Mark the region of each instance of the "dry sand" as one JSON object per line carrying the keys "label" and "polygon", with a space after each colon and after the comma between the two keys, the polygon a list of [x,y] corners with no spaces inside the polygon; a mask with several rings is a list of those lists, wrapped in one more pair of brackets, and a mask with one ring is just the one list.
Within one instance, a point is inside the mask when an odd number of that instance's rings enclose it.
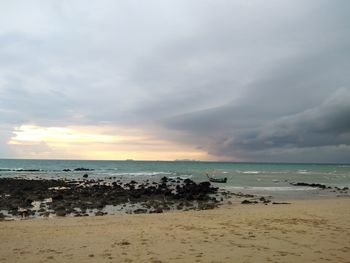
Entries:
{"label": "dry sand", "polygon": [[318,262],[350,262],[350,198],[326,200],[293,201],[291,205],[225,205],[218,209],[207,211],[176,212],[163,214],[127,215],[81,218],[63,218],[26,220],[7,222],[0,222],[0,262],[157,262]]}

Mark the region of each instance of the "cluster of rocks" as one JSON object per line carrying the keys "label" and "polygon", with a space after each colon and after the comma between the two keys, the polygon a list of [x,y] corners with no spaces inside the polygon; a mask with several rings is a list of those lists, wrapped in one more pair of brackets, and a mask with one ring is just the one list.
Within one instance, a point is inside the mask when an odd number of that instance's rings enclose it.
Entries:
{"label": "cluster of rocks", "polygon": [[328,186],[328,188],[326,185],[317,183],[310,183],[298,182],[292,183],[294,182],[290,183],[291,185],[296,186],[303,186],[315,188],[325,189],[329,189],[332,188]]}
{"label": "cluster of rocks", "polygon": [[[246,199],[241,202],[241,204],[253,204],[262,203],[266,205],[272,202],[270,201],[272,200],[265,198],[267,197],[260,197],[256,199],[250,199],[252,200]],[[248,195],[247,197],[252,197],[252,195]]]}
{"label": "cluster of rocks", "polygon": [[[70,214],[76,216],[86,216],[90,214],[101,215],[107,214],[106,207],[111,206],[118,207],[126,213],[161,213],[168,210],[212,209],[218,205],[223,198],[219,196],[218,189],[214,187],[208,182],[196,183],[188,178],[184,180],[180,178],[174,179],[164,177],[158,182],[153,182],[147,181],[142,183],[138,183],[134,181],[124,183],[118,180],[113,181],[93,180],[43,180],[45,179],[36,180],[5,178],[0,178],[0,210],[6,211],[11,217],[30,216],[48,216],[52,215],[61,216],[65,216]],[[131,205],[135,209],[129,209]],[[1,213],[0,218],[5,216]]]}
{"label": "cluster of rocks", "polygon": [[344,188],[338,187],[333,187],[322,184],[316,183],[310,183],[300,182],[296,182],[294,183],[290,183],[291,185],[296,186],[304,186],[308,187],[317,188],[324,190],[326,189],[330,189],[334,192],[338,192],[337,191],[341,193],[348,193],[349,189],[348,187],[342,187]]}

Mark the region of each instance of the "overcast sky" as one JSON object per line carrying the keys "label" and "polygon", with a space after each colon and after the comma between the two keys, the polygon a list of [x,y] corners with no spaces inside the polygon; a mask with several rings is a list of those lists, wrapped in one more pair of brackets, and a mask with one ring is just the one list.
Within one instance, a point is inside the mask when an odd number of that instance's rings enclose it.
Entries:
{"label": "overcast sky", "polygon": [[94,1],[64,0],[20,1],[0,1],[0,157],[23,158],[148,159],[188,159],[239,161],[328,162],[350,162],[350,1],[344,0],[231,0],[173,0],[126,1],[104,0]]}

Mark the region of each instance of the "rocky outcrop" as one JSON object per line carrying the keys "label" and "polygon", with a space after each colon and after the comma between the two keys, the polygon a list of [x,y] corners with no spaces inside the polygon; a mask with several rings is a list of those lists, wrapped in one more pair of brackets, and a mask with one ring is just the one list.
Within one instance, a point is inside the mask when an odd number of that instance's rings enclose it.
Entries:
{"label": "rocky outcrop", "polygon": [[[34,214],[44,216],[51,214],[58,216],[74,215],[79,216],[83,216],[88,215],[88,211],[101,210],[108,206],[122,206],[128,204],[135,204],[135,209],[130,212],[137,213],[161,213],[168,210],[209,209],[216,207],[218,202],[213,194],[217,193],[217,189],[208,182],[197,183],[189,179],[182,180],[180,177],[175,180],[164,177],[158,182],[147,182],[139,183],[132,181],[124,184],[120,181],[106,182],[102,180],[87,180],[87,177],[83,180],[33,180],[4,178],[0,179],[0,210],[4,210],[14,216],[20,216],[19,208],[25,208],[29,216]],[[34,202],[41,202],[40,208],[33,208]],[[102,215],[106,212],[95,212],[95,215]]]}

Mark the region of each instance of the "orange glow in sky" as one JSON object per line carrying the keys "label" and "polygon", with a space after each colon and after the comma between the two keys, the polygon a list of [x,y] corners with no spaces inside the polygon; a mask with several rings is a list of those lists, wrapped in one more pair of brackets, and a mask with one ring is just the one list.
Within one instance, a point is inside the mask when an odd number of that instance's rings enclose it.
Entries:
{"label": "orange glow in sky", "polygon": [[168,141],[153,138],[143,130],[137,130],[125,127],[117,129],[114,127],[87,126],[67,127],[45,127],[33,125],[23,125],[13,130],[13,135],[8,143],[19,157],[28,158],[85,159],[122,160],[126,159],[145,160],[165,160],[184,159],[211,160],[210,156],[205,152],[186,145],[182,145]]}

